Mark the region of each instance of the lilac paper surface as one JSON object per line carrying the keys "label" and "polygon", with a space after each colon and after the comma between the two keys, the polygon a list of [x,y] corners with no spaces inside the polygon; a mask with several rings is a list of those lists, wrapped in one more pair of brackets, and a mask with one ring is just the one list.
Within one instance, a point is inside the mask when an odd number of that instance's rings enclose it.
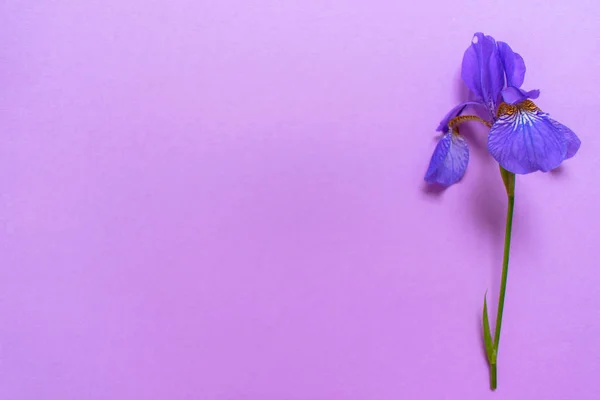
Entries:
{"label": "lilac paper surface", "polygon": [[[600,399],[599,201],[600,7],[596,1],[351,1],[311,0],[27,1],[5,0],[0,5],[0,399],[386,400],[391,399]],[[483,31],[509,44],[527,60],[526,86],[543,90],[537,105],[576,132],[584,142],[578,155],[555,172],[518,177],[511,263],[499,361],[499,390],[491,394],[480,335],[480,313],[486,288],[493,318],[500,278],[506,200],[496,163],[486,154],[485,129],[464,129],[471,147],[471,161],[463,182],[442,193],[425,188],[423,180],[440,117],[467,95],[459,71],[463,53],[475,31]]]}

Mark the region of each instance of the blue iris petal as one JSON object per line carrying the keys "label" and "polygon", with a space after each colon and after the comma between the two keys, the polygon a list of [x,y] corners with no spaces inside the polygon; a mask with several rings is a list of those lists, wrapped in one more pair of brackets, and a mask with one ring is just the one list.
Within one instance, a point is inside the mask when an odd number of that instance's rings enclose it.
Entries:
{"label": "blue iris petal", "polygon": [[526,91],[522,89],[514,87],[508,87],[502,90],[502,97],[504,101],[509,104],[516,104],[524,101],[527,99],[536,99],[540,96],[540,91],[536,89],[530,91]]}
{"label": "blue iris petal", "polygon": [[523,59],[519,54],[514,52],[508,44],[504,42],[498,41],[497,44],[499,55],[503,65],[506,77],[506,86],[519,88],[523,85],[526,69],[526,67]]}
{"label": "blue iris petal", "polygon": [[575,155],[579,149],[581,142],[577,135],[570,129],[564,125],[554,120],[550,119],[553,125],[563,132],[565,136],[567,146],[567,150],[566,154],[565,159],[569,159]]}
{"label": "blue iris petal", "polygon": [[450,131],[442,136],[435,149],[430,161],[428,169],[425,175],[425,181],[428,183],[438,183],[444,186],[449,186],[457,182],[464,176],[469,159],[469,150],[466,140],[462,137]]}
{"label": "blue iris petal", "polygon": [[512,108],[512,112],[501,115],[491,128],[488,139],[488,149],[490,153],[503,168],[514,173],[525,174],[540,170],[544,172],[550,171],[560,165],[567,155],[567,137],[564,129],[539,109],[520,105]]}
{"label": "blue iris petal", "polygon": [[514,52],[508,44],[498,41],[497,45],[499,56],[502,62],[506,78],[506,85],[507,87],[502,90],[502,97],[505,103],[516,104],[528,99],[535,99],[539,97],[540,92],[537,90],[526,91],[521,88],[525,78],[526,67],[523,59],[519,54]]}
{"label": "blue iris petal", "polygon": [[487,36],[479,32],[474,35],[471,45],[465,52],[463,58],[461,72],[462,79],[470,90],[475,94],[477,100],[481,102],[487,106],[491,114],[494,113],[500,93],[504,86],[504,70],[502,62],[495,40],[491,36]]}

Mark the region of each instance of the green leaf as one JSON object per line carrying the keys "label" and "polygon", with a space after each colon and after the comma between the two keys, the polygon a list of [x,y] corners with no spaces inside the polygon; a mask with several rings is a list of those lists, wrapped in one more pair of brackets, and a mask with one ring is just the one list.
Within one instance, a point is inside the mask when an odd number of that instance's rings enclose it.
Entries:
{"label": "green leaf", "polygon": [[488,317],[487,304],[486,298],[487,292],[484,296],[483,319],[483,326],[484,340],[487,357],[490,364],[495,363],[495,358],[492,339],[490,329],[489,321]]}
{"label": "green leaf", "polygon": [[508,195],[510,196],[514,196],[515,182],[515,174],[506,170],[502,167],[500,165],[500,170],[501,176],[503,181]]}

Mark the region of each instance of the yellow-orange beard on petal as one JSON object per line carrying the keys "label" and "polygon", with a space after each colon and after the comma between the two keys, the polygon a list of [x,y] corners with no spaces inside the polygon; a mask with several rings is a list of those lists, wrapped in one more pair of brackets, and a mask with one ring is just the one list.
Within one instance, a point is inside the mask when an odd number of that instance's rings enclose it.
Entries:
{"label": "yellow-orange beard on petal", "polygon": [[519,111],[533,112],[542,110],[532,101],[528,99],[521,102],[516,105],[512,105],[504,102],[500,104],[498,108],[497,117],[508,115],[512,115]]}

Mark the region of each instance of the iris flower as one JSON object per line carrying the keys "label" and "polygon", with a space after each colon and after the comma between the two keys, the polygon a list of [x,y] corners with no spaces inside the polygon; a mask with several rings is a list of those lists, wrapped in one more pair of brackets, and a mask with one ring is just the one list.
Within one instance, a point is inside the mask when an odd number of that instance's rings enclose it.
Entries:
{"label": "iris flower", "polygon": [[[564,125],[550,118],[549,114],[543,112],[530,100],[539,98],[539,90],[526,91],[521,88],[524,81],[526,68],[523,58],[504,42],[496,42],[493,37],[476,32],[469,47],[464,54],[462,64],[462,79],[473,94],[474,99],[455,106],[443,119],[437,129],[443,134],[435,149],[425,176],[427,182],[449,186],[457,182],[464,176],[469,158],[468,144],[458,131],[458,123],[475,118],[491,127],[488,138],[488,149],[493,158],[507,171],[519,174],[526,174],[537,171],[547,172],[557,167],[565,160],[575,155],[580,146],[581,142],[574,132]],[[487,113],[488,121],[473,116],[466,118],[461,115],[467,106],[477,107]]]}
{"label": "iris flower", "polygon": [[[437,129],[442,135],[433,153],[425,178],[427,182],[449,186],[457,182],[464,176],[469,160],[469,150],[467,142],[460,134],[459,125],[466,121],[476,120],[490,127],[488,138],[488,151],[499,164],[501,176],[505,186],[508,198],[507,218],[501,281],[495,331],[493,338],[490,327],[485,296],[483,310],[483,334],[487,358],[490,369],[490,386],[493,391],[497,386],[497,360],[506,289],[514,206],[516,174],[527,174],[537,171],[547,172],[557,167],[565,160],[574,156],[581,145],[579,138],[571,129],[553,119],[533,102],[540,94],[539,90],[522,90],[526,70],[523,58],[503,42],[497,42],[490,36],[476,32],[469,48],[465,51],[462,63],[462,78],[473,95],[473,100],[459,104],[450,110],[442,120]],[[487,117],[483,118],[473,115],[461,115],[467,107],[479,107]]]}

